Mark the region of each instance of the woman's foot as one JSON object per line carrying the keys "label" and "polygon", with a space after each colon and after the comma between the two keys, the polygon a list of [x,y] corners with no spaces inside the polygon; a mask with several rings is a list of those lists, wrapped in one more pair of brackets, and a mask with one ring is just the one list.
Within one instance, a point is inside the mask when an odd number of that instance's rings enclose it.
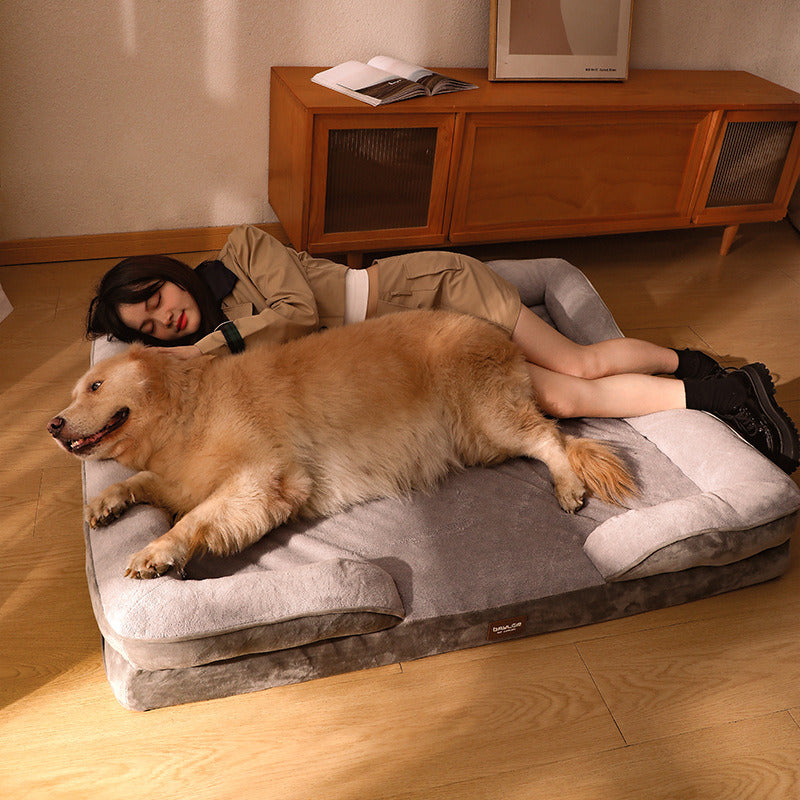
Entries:
{"label": "woman's foot", "polygon": [[687,406],[708,411],[722,420],[738,434],[788,474],[794,472],[800,463],[800,440],[795,426],[791,419],[774,398],[775,388],[769,372],[763,363],[748,364],[740,369],[726,369],[700,380],[691,380],[686,383],[687,397]]}

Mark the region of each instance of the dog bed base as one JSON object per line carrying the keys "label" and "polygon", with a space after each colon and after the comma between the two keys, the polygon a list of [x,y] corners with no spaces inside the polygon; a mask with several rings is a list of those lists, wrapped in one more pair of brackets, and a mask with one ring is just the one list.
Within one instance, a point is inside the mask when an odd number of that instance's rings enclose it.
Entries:
{"label": "dog bed base", "polygon": [[137,669],[104,640],[103,645],[104,666],[115,697],[124,707],[139,711],[224,697],[413,660],[437,654],[606,621],[673,606],[757,584],[780,576],[789,565],[789,542],[741,561],[721,567],[702,567],[621,583],[608,583],[577,592],[472,614],[468,619],[441,618],[431,622],[426,631],[421,623],[374,633],[329,640],[270,653],[258,653],[195,667],[152,671]]}

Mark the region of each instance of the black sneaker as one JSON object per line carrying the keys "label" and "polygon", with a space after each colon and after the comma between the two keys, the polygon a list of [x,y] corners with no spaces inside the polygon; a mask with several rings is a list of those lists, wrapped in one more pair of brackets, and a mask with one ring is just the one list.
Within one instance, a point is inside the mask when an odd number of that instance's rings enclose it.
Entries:
{"label": "black sneaker", "polygon": [[788,415],[774,399],[775,389],[770,373],[764,364],[756,363],[726,372],[737,375],[747,389],[747,399],[729,413],[714,413],[743,438],[788,474],[794,473],[800,463],[800,441],[794,424]]}

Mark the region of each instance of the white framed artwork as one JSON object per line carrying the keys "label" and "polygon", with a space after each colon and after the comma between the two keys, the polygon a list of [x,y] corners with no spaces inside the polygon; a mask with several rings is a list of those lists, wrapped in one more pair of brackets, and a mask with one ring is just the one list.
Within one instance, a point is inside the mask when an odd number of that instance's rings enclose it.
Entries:
{"label": "white framed artwork", "polygon": [[491,0],[489,74],[490,80],[622,80],[627,79],[630,44],[632,0]]}

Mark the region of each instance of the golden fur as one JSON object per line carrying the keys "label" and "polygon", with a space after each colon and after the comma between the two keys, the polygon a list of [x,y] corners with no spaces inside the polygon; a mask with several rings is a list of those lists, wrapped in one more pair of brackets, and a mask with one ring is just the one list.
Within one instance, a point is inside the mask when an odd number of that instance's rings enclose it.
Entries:
{"label": "golden fur", "polygon": [[449,470],[521,456],[541,459],[549,468],[558,502],[567,513],[580,509],[586,489],[613,503],[633,490],[631,477],[614,454],[602,443],[566,436],[538,411],[521,354],[500,329],[472,317],[442,312],[421,311],[390,315],[360,324],[314,334],[280,346],[251,348],[241,355],[183,361],[161,352],[137,346],[92,367],[74,388],[72,404],[48,424],[51,434],[70,452],[84,459],[113,459],[140,472],[108,488],[86,506],[86,519],[91,526],[108,523],[135,503],[151,503],[180,517],[173,528],[131,558],[126,574],[139,578],[156,577],[172,567],[180,570],[195,555],[206,551],[221,555],[240,551],[292,517],[323,517],[370,499],[432,488]]}

